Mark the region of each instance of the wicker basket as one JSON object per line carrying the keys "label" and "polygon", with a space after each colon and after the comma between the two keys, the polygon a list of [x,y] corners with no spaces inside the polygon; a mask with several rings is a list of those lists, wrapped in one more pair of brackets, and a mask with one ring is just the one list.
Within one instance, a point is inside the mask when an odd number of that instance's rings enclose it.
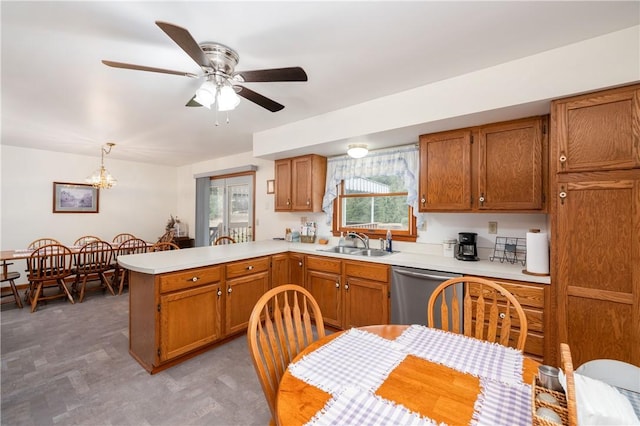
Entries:
{"label": "wicker basket", "polygon": [[300,241],[303,243],[314,243],[315,241],[315,235],[311,236],[305,236],[301,235],[300,237]]}
{"label": "wicker basket", "polygon": [[[537,377],[535,377],[532,384],[532,424],[535,426],[558,426],[559,424],[536,415],[536,411],[541,407],[545,407],[553,410],[561,419],[563,425],[568,425],[568,413],[566,397],[563,392],[553,391],[543,387],[538,382]],[[547,393],[553,396],[559,403],[559,405],[553,404],[536,399],[537,395],[541,393]]]}

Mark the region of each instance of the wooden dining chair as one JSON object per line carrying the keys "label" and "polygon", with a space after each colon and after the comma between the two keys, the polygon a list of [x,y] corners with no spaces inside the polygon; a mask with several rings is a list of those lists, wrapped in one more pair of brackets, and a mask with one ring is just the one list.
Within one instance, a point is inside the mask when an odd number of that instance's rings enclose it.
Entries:
{"label": "wooden dining chair", "polygon": [[129,239],[136,238],[138,238],[132,234],[128,233],[119,233],[113,238],[112,243],[112,244],[116,247],[123,242]]}
{"label": "wooden dining chair", "polygon": [[169,229],[171,230],[168,230],[159,238],[157,242],[173,242],[175,234],[175,230],[173,229]]}
{"label": "wooden dining chair", "polygon": [[82,246],[76,255],[74,272],[76,276],[73,286],[74,291],[79,292],[79,303],[83,302],[88,280],[99,280],[100,286],[96,289],[101,289],[108,290],[112,295],[116,295],[105,273],[112,268],[112,264],[113,250],[111,244],[105,241],[93,241]]}
{"label": "wooden dining chair", "polygon": [[569,426],[578,426],[578,421],[576,399],[576,395],[574,373],[572,358],[569,345],[565,343],[560,343],[562,369],[565,375],[566,385],[566,395],[568,414],[568,422]]}
{"label": "wooden dining chair", "polygon": [[80,237],[74,241],[73,246],[76,247],[81,247],[90,242],[94,241],[98,241],[102,240],[98,237],[90,235],[87,235]]}
{"label": "wooden dining chair", "polygon": [[178,245],[172,242],[158,242],[154,244],[149,248],[149,252],[163,251],[172,250],[179,250],[180,248]]}
{"label": "wooden dining chair", "polygon": [[[146,253],[149,247],[145,240],[134,238],[125,241],[119,245],[116,251],[116,257],[133,254]],[[116,268],[113,277],[113,283],[117,283],[118,287],[118,295],[122,295],[125,283],[128,283],[127,270],[123,268],[116,263]]]}
{"label": "wooden dining chair", "polygon": [[232,237],[228,236],[220,236],[222,237],[218,237],[214,242],[214,245],[235,244],[236,242]]}
{"label": "wooden dining chair", "polygon": [[[276,396],[280,380],[285,370],[296,355],[311,343],[317,339],[325,336],[323,318],[318,304],[311,294],[301,286],[293,284],[286,284],[274,288],[263,295],[257,302],[250,316],[247,335],[249,349],[255,369],[272,414],[272,424],[276,418]],[[312,317],[315,321],[315,334],[312,325]]]}
{"label": "wooden dining chair", "polygon": [[54,244],[61,244],[57,239],[51,238],[46,237],[44,238],[40,238],[33,241],[27,246],[27,248],[33,250],[45,245]]}
{"label": "wooden dining chair", "polygon": [[[32,314],[37,309],[39,302],[47,300],[66,297],[72,304],[75,303],[72,295],[67,286],[65,279],[73,276],[74,272],[72,268],[74,256],[72,251],[68,247],[58,244],[51,244],[40,247],[32,252],[30,256],[27,260],[28,270],[28,279],[30,283],[29,299]],[[45,284],[53,283],[60,290],[56,294],[45,295]]]}
{"label": "wooden dining chair", "polygon": [[[466,276],[449,279],[438,286],[429,298],[427,311],[429,327],[434,327],[483,340],[500,343],[505,346],[512,346],[519,350],[523,351],[526,342],[528,329],[527,318],[519,302],[508,290],[494,282],[483,278]],[[517,343],[513,346],[511,334],[511,328],[518,325],[519,331]]]}
{"label": "wooden dining chair", "polygon": [[[9,283],[9,287],[12,293],[5,293],[0,295],[1,298],[10,297],[12,296],[14,301],[19,308],[23,308],[23,304],[18,292],[15,282],[20,276],[20,272],[11,272],[7,271],[5,274],[5,268],[1,268],[4,270],[0,270],[0,284]],[[9,299],[1,302],[3,304],[9,302]],[[13,263],[5,263],[5,267]],[[4,285],[2,288],[5,289]]]}

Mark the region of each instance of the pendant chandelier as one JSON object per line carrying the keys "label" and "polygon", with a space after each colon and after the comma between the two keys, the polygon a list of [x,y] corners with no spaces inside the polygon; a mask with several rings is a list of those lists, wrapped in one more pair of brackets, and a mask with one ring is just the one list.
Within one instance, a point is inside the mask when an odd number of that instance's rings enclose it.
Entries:
{"label": "pendant chandelier", "polygon": [[104,155],[110,153],[113,146],[115,146],[115,143],[107,143],[105,146],[101,147],[101,164],[100,168],[95,171],[91,176],[86,179],[86,182],[90,184],[94,187],[100,189],[108,189],[116,185],[117,181],[104,167]]}

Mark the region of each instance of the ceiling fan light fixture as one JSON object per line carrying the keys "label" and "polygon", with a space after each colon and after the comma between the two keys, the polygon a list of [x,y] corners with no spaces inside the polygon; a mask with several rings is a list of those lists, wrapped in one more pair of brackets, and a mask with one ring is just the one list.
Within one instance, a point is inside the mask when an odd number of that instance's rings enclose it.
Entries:
{"label": "ceiling fan light fixture", "polygon": [[232,86],[228,85],[221,86],[217,96],[217,107],[219,111],[228,111],[232,110],[236,108],[240,102],[240,97],[236,93]]}
{"label": "ceiling fan light fixture", "polygon": [[350,157],[355,158],[361,158],[365,157],[368,153],[368,146],[365,144],[350,144],[348,147],[347,153]]}
{"label": "ceiling fan light fixture", "polygon": [[211,81],[206,81],[197,89],[194,101],[205,107],[210,109],[212,104],[215,102],[217,89],[215,85]]}

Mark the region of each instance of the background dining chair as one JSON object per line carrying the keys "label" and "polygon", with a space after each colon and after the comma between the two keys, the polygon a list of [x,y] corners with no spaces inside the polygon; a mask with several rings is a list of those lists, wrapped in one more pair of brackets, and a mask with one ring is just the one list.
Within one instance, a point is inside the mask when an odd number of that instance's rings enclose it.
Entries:
{"label": "background dining chair", "polygon": [[[512,294],[497,283],[483,278],[466,276],[449,279],[438,286],[430,297],[427,310],[429,327],[437,328],[492,342],[497,342],[505,346],[510,346],[510,334],[515,322],[519,325],[519,335],[515,348],[522,351],[525,345],[528,331],[527,318],[520,304]],[[464,324],[461,324],[461,313],[464,313]],[[472,293],[478,296],[475,300],[471,297]],[[439,313],[440,324],[435,320]],[[462,306],[458,300],[463,297]]]}
{"label": "background dining chair", "polygon": [[[5,272],[6,268],[1,268],[4,270],[0,270],[0,285],[8,281],[11,291],[11,293],[2,294],[0,297],[4,298],[5,297],[13,296],[14,301],[19,308],[23,308],[23,305],[14,281],[20,277],[20,272]],[[6,266],[13,264],[11,263],[6,263]],[[2,301],[2,304],[9,302],[7,301]]]}
{"label": "background dining chair", "polygon": [[574,372],[571,354],[569,345],[565,343],[560,343],[562,369],[565,375],[566,385],[566,395],[568,414],[568,422],[569,426],[578,426],[578,421],[576,399]]}
{"label": "background dining chair", "polygon": [[172,242],[158,242],[154,244],[149,248],[149,252],[163,251],[172,250],[179,250],[180,248],[178,245]]}
{"label": "background dining chair", "polygon": [[233,244],[237,243],[236,242],[232,237],[228,236],[220,236],[222,237],[218,237],[214,242],[214,245]]}
{"label": "background dining chair", "polygon": [[[293,284],[279,286],[267,292],[259,299],[254,307],[249,320],[247,337],[249,349],[255,369],[272,414],[272,424],[277,417],[275,404],[278,386],[285,369],[297,354],[315,340],[325,336],[323,318],[318,304],[311,294],[301,286]],[[314,332],[311,321],[312,317],[315,321],[316,334]]]}
{"label": "background dining chair", "polygon": [[98,237],[90,235],[87,235],[77,238],[73,244],[73,246],[77,247],[81,247],[90,242],[94,241],[98,241],[102,240]]}
{"label": "background dining chair", "polygon": [[173,229],[169,229],[171,230],[168,230],[159,238],[157,242],[173,242],[175,233],[175,230]]}
{"label": "background dining chair", "polygon": [[74,270],[76,277],[74,284],[73,283],[74,290],[79,291],[79,297],[78,301],[82,302],[84,299],[87,283],[91,279],[100,281],[100,288],[109,290],[112,295],[115,295],[113,288],[107,279],[105,273],[112,268],[112,264],[113,250],[111,244],[105,241],[93,241],[82,246],[76,255],[75,260],[76,266]]}
{"label": "background dining chair", "polygon": [[128,233],[120,233],[115,236],[112,241],[112,244],[117,247],[120,244],[128,239],[137,238],[137,237],[132,234]]}
{"label": "background dining chair", "polygon": [[[57,244],[53,244],[40,247],[32,252],[30,256],[27,260],[28,268],[28,279],[30,283],[29,299],[32,314],[37,308],[39,302],[62,297],[67,297],[72,304],[75,303],[72,295],[67,286],[65,279],[71,277],[74,273],[72,269],[74,256],[71,249],[63,245]],[[52,283],[56,285],[60,291],[54,294],[45,295],[45,284]]]}
{"label": "background dining chair", "polygon": [[[116,257],[119,257],[123,255],[146,253],[148,250],[148,244],[143,240],[138,238],[134,238],[125,241],[119,245],[116,251]],[[118,283],[118,295],[122,294],[125,283],[128,283],[127,270],[123,268],[116,263],[115,271],[113,277],[113,283]]]}
{"label": "background dining chair", "polygon": [[[57,240],[53,238],[45,237],[44,238],[40,238],[33,241],[27,246],[28,249],[33,250],[46,245],[53,244],[62,244]],[[26,289],[25,288],[24,300],[26,304],[29,300],[29,293],[32,285],[28,285]],[[28,268],[24,271],[28,274]]]}
{"label": "background dining chair", "polygon": [[45,245],[54,244],[61,244],[57,239],[51,238],[45,237],[47,238],[40,238],[33,241],[29,244],[27,248],[33,250]]}
{"label": "background dining chair", "polygon": [[618,360],[608,359],[596,359],[587,362],[578,367],[575,372],[588,377],[599,380],[613,386],[626,389],[640,394],[640,367],[624,362]]}

